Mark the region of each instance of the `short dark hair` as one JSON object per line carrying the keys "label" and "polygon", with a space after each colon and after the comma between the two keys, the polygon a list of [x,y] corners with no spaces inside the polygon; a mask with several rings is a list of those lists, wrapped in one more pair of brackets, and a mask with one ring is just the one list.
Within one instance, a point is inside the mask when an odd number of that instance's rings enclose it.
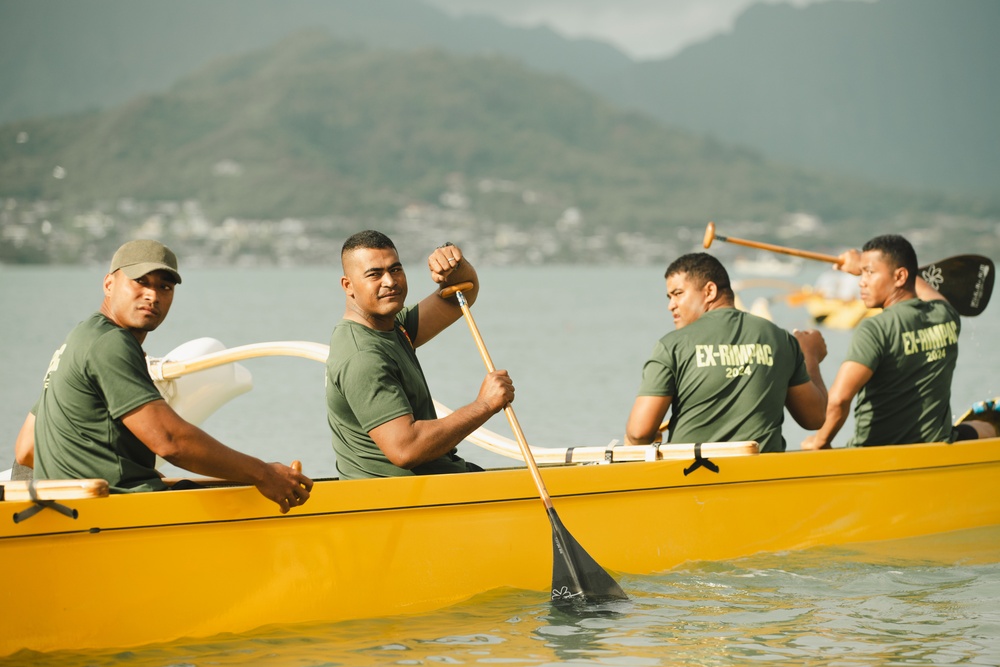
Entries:
{"label": "short dark hair", "polygon": [[701,287],[710,281],[716,285],[720,293],[729,296],[733,295],[730,278],[726,269],[718,259],[708,253],[700,252],[682,255],[673,261],[668,267],[664,275],[665,279],[676,274],[685,273]]}
{"label": "short dark hair", "polygon": [[864,244],[861,252],[878,251],[896,268],[905,268],[908,272],[907,285],[914,284],[919,271],[916,253],[911,243],[901,235],[889,234],[875,237]]}
{"label": "short dark hair", "polygon": [[390,238],[381,232],[374,230],[365,230],[354,234],[346,239],[343,245],[341,254],[342,258],[347,253],[353,250],[361,248],[368,249],[396,249]]}
{"label": "short dark hair", "polygon": [[365,230],[355,233],[346,239],[342,247],[341,255],[342,267],[346,274],[346,269],[345,258],[348,253],[358,249],[388,249],[397,250],[389,237],[379,231],[373,230]]}

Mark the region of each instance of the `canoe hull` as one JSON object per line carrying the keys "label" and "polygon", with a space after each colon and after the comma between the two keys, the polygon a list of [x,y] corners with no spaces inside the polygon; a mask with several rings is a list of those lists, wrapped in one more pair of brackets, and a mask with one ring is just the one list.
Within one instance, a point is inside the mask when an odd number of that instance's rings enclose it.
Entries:
{"label": "canoe hull", "polygon": [[[79,511],[75,520],[46,509],[20,524],[0,517],[0,560],[12,574],[5,583],[0,656],[24,649],[42,651],[133,646],[254,629],[265,625],[335,621],[424,612],[456,603],[485,591],[506,587],[539,591],[539,601],[548,600],[552,561],[551,526],[526,469],[513,469],[474,474],[380,480],[319,481],[308,504],[283,516],[252,488],[220,488],[61,501]],[[666,461],[543,468],[543,478],[565,525],[596,561],[627,585],[627,575],[663,571],[689,560],[724,560],[757,553],[903,538],[1000,524],[1000,496],[992,486],[1000,476],[1000,439],[950,445],[935,444],[780,454],[718,459],[718,474],[702,467],[684,475],[691,461]],[[3,502],[0,511],[8,515],[28,508],[30,502]]]}

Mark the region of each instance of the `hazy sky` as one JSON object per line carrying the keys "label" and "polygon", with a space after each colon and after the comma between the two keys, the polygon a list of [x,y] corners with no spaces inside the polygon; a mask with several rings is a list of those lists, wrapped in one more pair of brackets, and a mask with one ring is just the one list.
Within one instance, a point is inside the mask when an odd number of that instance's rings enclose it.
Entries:
{"label": "hazy sky", "polygon": [[[485,14],[513,24],[532,26],[545,25],[566,36],[596,38],[611,43],[635,58],[646,59],[672,55],[685,46],[730,29],[735,18],[745,9],[756,2],[774,0],[424,0],[430,4],[453,14]],[[786,4],[801,6],[822,0],[787,0]]]}

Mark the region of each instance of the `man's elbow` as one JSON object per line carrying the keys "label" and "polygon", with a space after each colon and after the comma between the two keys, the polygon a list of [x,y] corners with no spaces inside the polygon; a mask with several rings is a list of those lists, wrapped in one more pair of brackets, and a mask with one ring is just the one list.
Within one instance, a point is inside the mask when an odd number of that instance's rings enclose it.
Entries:
{"label": "man's elbow", "polygon": [[650,431],[647,429],[639,429],[630,425],[626,427],[625,436],[626,444],[631,445],[645,445],[653,442],[657,433],[656,431]]}
{"label": "man's elbow", "polygon": [[180,467],[184,467],[187,462],[185,456],[185,449],[182,445],[181,439],[169,432],[163,432],[161,436],[150,442],[144,442],[149,450],[161,458],[173,465]]}
{"label": "man's elbow", "polygon": [[808,414],[803,416],[798,422],[802,428],[813,431],[820,429],[825,424],[825,410],[823,409],[813,411]]}
{"label": "man's elbow", "polygon": [[141,405],[122,418],[123,425],[152,452],[161,458],[178,467],[185,467],[186,460],[199,443],[199,438],[203,433],[197,427],[181,418],[164,400],[160,399]]}
{"label": "man's elbow", "polygon": [[437,429],[441,420],[415,420],[411,413],[391,420],[370,430],[368,435],[388,462],[401,469],[410,470],[435,458],[435,452],[441,449],[436,445],[443,444],[441,434]]}
{"label": "man's elbow", "polygon": [[19,465],[30,468],[33,468],[33,451],[29,450],[27,451],[15,450],[15,460]]}
{"label": "man's elbow", "polygon": [[414,448],[403,447],[399,448],[385,447],[380,444],[380,448],[390,463],[405,470],[411,470],[424,462],[424,458],[420,452],[414,451]]}
{"label": "man's elbow", "polygon": [[410,470],[420,464],[420,461],[414,457],[404,456],[389,456],[388,459],[394,465],[405,470]]}
{"label": "man's elbow", "polygon": [[33,458],[35,446],[34,432],[35,420],[35,416],[29,413],[18,434],[15,441],[15,460],[18,464],[26,467],[33,468]]}
{"label": "man's elbow", "polygon": [[790,389],[785,405],[797,424],[806,430],[816,430],[822,427],[826,420],[828,408],[828,394],[826,390],[809,383]]}

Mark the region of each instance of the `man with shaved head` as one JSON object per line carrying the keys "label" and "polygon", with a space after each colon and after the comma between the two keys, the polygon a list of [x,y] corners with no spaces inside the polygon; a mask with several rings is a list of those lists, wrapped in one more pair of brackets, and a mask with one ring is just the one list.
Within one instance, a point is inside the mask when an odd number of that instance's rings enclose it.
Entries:
{"label": "man with shaved head", "polygon": [[[505,370],[488,373],[475,400],[443,418],[438,417],[415,350],[463,316],[455,295],[444,299],[437,289],[414,307],[404,306],[408,291],[407,278],[395,246],[387,236],[371,229],[353,235],[343,243],[341,285],[347,298],[344,316],[332,332],[326,378],[328,421],[332,430],[338,473],[344,479],[434,474],[482,470],[457,454],[457,444],[514,400],[514,385]],[[474,286],[463,292],[470,304],[476,300],[479,288],[477,273],[458,247],[449,242],[435,249],[427,259],[431,278],[441,288],[470,281]]]}

